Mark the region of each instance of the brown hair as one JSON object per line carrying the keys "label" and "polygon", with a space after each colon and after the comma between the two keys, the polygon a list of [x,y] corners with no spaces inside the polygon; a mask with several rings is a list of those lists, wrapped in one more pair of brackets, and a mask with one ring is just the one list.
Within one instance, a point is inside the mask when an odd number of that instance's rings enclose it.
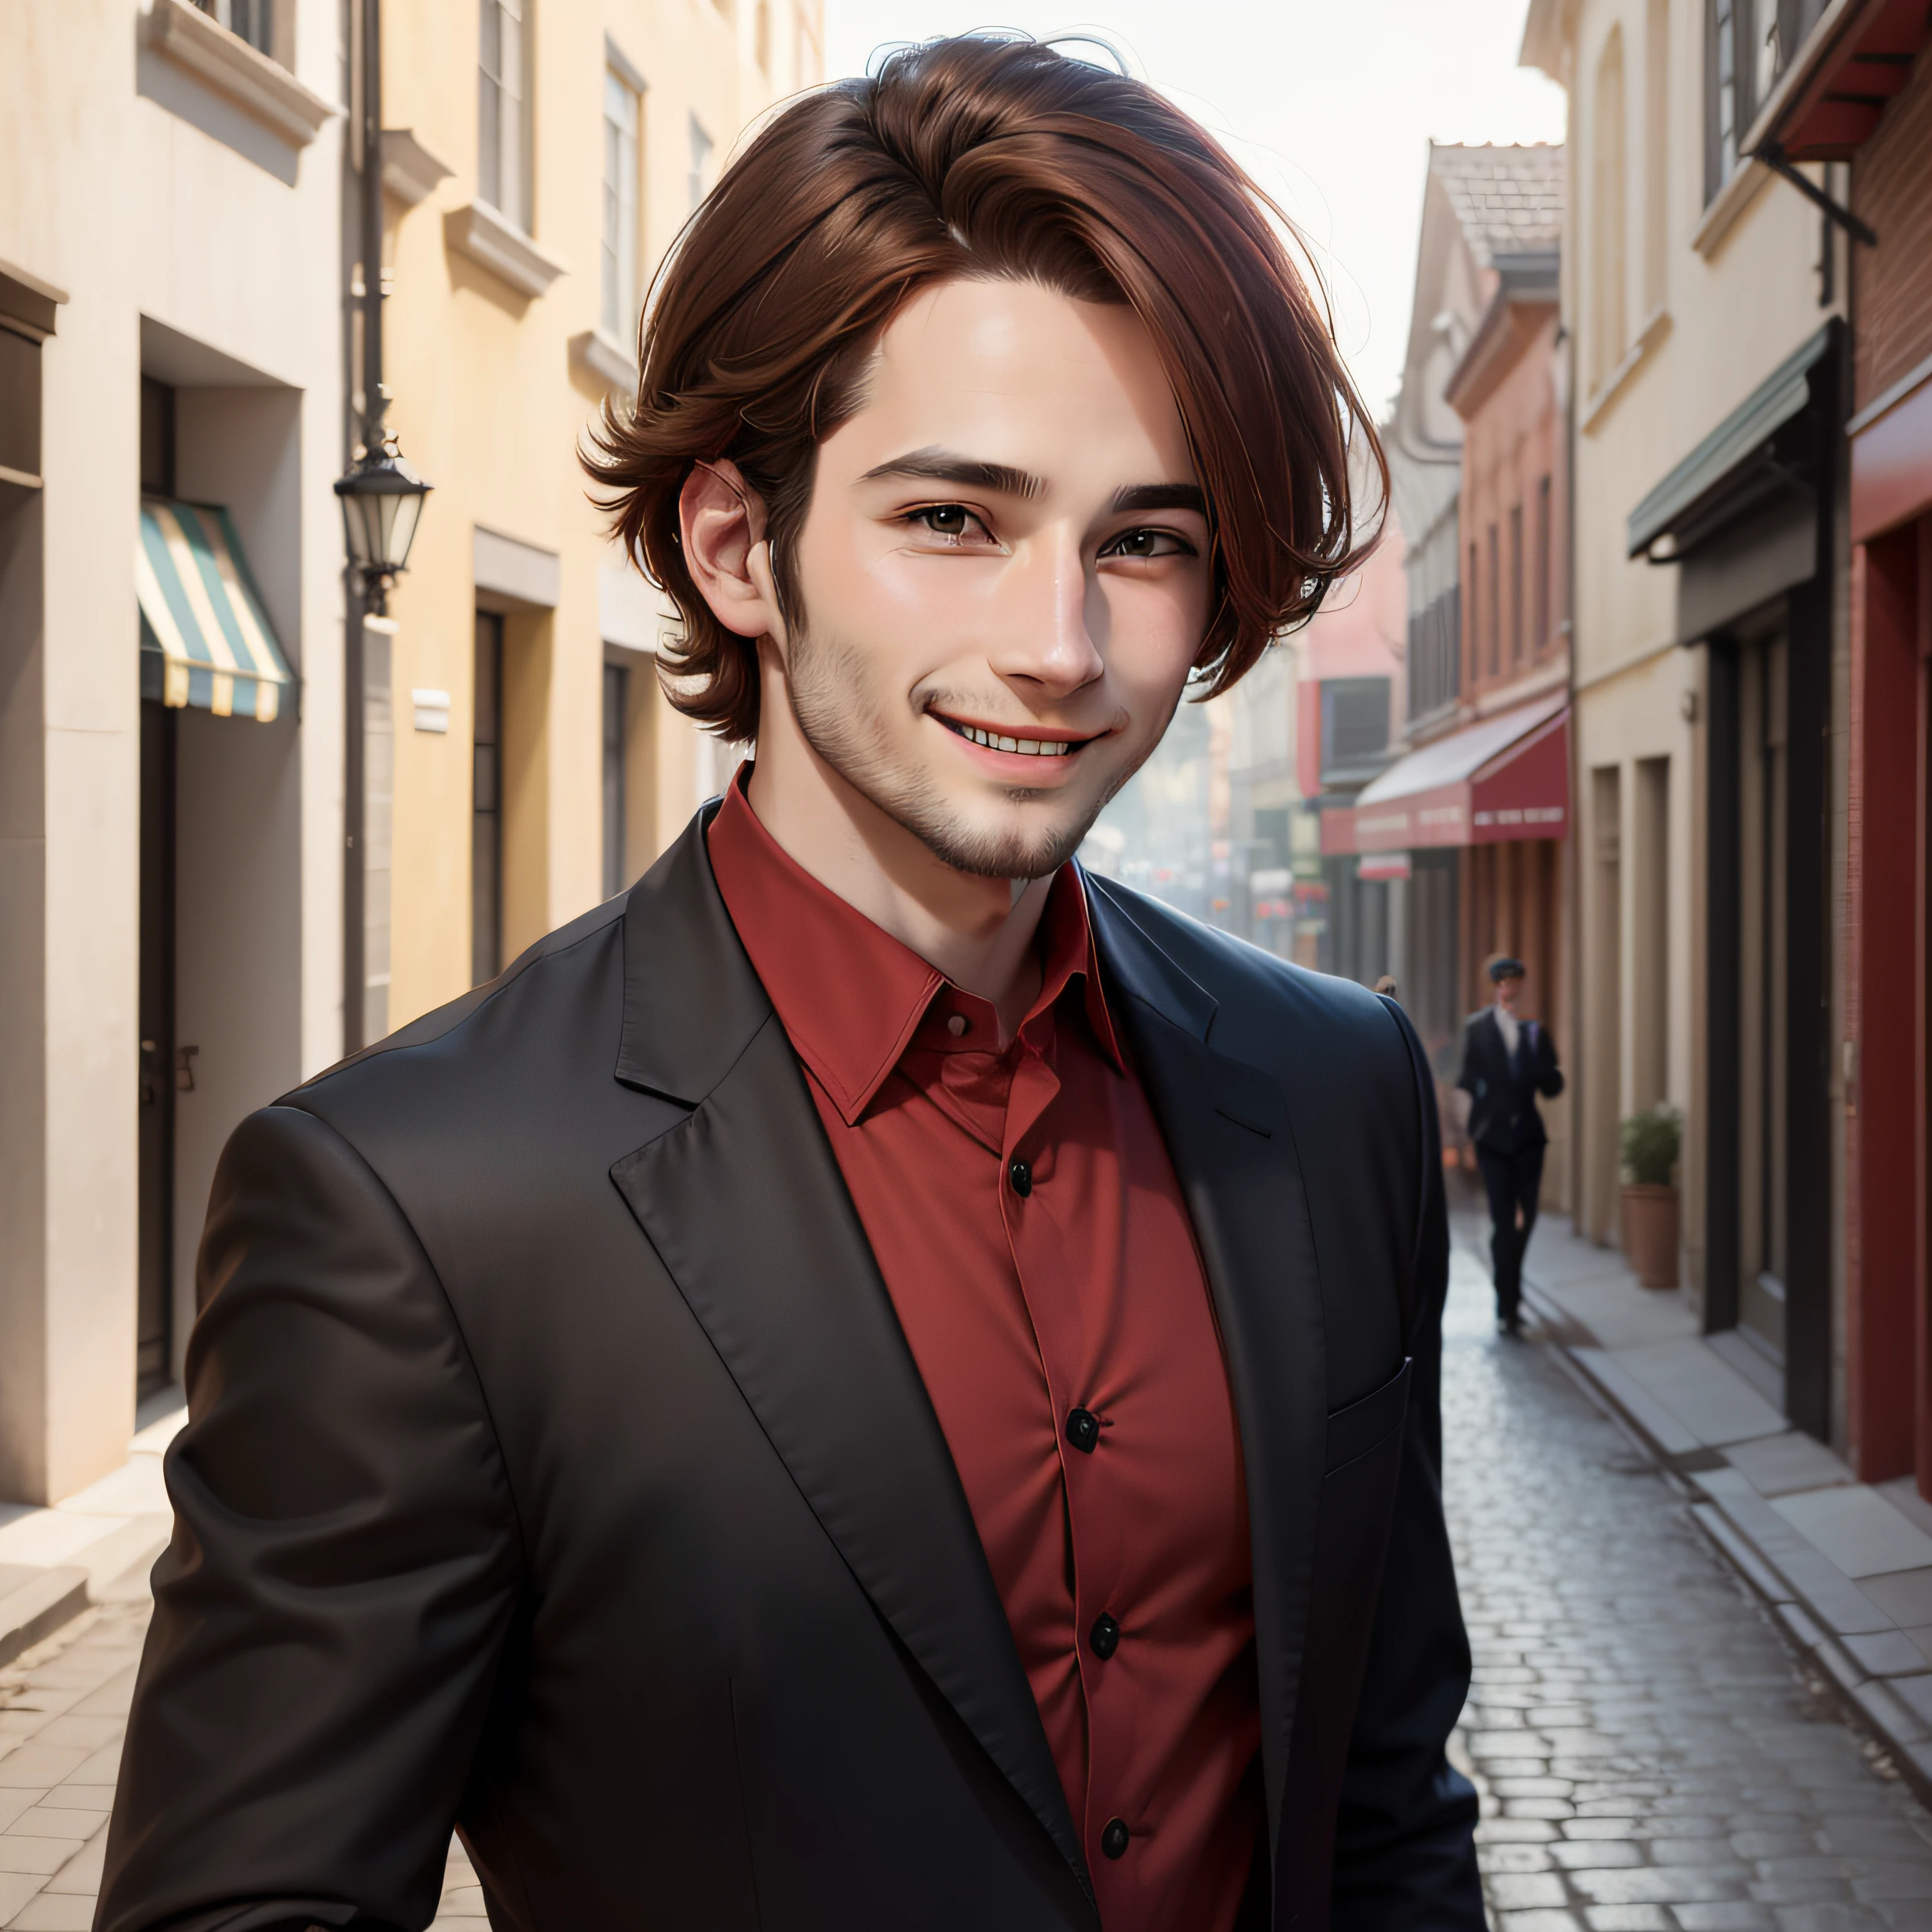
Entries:
{"label": "brown hair", "polygon": [[680,550],[679,496],[694,463],[730,458],[765,502],[775,580],[790,617],[800,618],[785,562],[810,502],[817,447],[857,407],[865,367],[884,329],[913,292],[940,279],[1031,279],[1076,298],[1130,304],[1150,331],[1173,387],[1208,502],[1215,560],[1215,604],[1196,665],[1214,694],[1234,684],[1280,632],[1314,614],[1330,583],[1359,566],[1368,550],[1352,508],[1348,440],[1359,432],[1385,483],[1382,454],[1318,308],[1270,220],[1282,218],[1210,136],[1144,84],[1027,40],[974,37],[937,40],[893,52],[871,79],[844,80],[779,112],[724,175],[662,272],[642,328],[639,393],[629,412],[607,407],[587,463],[620,538],[679,610],[682,637],[665,662],[674,704],[729,740],[754,736],[759,699],[755,645],[722,627],[697,590]]}

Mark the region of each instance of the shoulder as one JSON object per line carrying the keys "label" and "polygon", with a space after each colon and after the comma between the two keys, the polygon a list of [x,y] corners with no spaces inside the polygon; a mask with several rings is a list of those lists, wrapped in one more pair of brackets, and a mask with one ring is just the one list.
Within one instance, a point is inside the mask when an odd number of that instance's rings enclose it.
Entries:
{"label": "shoulder", "polygon": [[283,1097],[283,1103],[328,1117],[340,1108],[359,1112],[358,1102],[405,1090],[434,1090],[458,1106],[466,1089],[518,1085],[518,1074],[534,1074],[545,1061],[577,1061],[583,1058],[584,1022],[592,1010],[607,1010],[610,1025],[598,1030],[613,1058],[622,990],[624,896],[621,896],[556,929],[531,946],[496,978],[402,1026],[389,1035],[314,1076]]}
{"label": "shoulder", "polygon": [[[1117,938],[1124,926],[1192,988],[1205,1022],[1204,1037],[1214,1050],[1276,1072],[1382,1066],[1406,1082],[1411,1078],[1404,1022],[1391,1003],[1352,981],[1310,970],[1204,924],[1115,880],[1089,878],[1089,887]],[[1178,997],[1189,998],[1186,986],[1176,986]]]}

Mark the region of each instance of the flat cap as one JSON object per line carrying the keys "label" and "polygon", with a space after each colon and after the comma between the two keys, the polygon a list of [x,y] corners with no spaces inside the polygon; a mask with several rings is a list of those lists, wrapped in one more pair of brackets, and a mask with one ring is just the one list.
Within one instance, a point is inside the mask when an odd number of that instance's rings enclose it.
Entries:
{"label": "flat cap", "polygon": [[1527,968],[1521,959],[1504,955],[1492,960],[1488,967],[1489,975],[1493,982],[1499,982],[1506,978],[1526,976]]}

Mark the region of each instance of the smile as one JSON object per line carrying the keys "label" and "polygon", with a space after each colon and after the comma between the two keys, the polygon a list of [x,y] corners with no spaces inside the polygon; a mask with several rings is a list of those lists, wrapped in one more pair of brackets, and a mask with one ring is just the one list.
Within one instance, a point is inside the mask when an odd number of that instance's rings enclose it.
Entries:
{"label": "smile", "polygon": [[1022,755],[1055,758],[1069,757],[1092,740],[1046,740],[1001,734],[979,727],[958,722],[935,712],[928,714],[950,731],[973,743],[987,748]]}

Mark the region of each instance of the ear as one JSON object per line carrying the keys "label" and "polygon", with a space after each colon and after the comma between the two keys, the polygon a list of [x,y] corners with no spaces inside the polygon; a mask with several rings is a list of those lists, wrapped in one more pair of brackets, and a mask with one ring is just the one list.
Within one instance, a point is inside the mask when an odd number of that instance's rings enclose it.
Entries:
{"label": "ear", "polygon": [[765,506],[732,462],[696,463],[684,483],[680,497],[680,530],[685,562],[699,592],[721,625],[735,634],[754,639],[768,636],[782,646],[786,630],[770,566]]}

